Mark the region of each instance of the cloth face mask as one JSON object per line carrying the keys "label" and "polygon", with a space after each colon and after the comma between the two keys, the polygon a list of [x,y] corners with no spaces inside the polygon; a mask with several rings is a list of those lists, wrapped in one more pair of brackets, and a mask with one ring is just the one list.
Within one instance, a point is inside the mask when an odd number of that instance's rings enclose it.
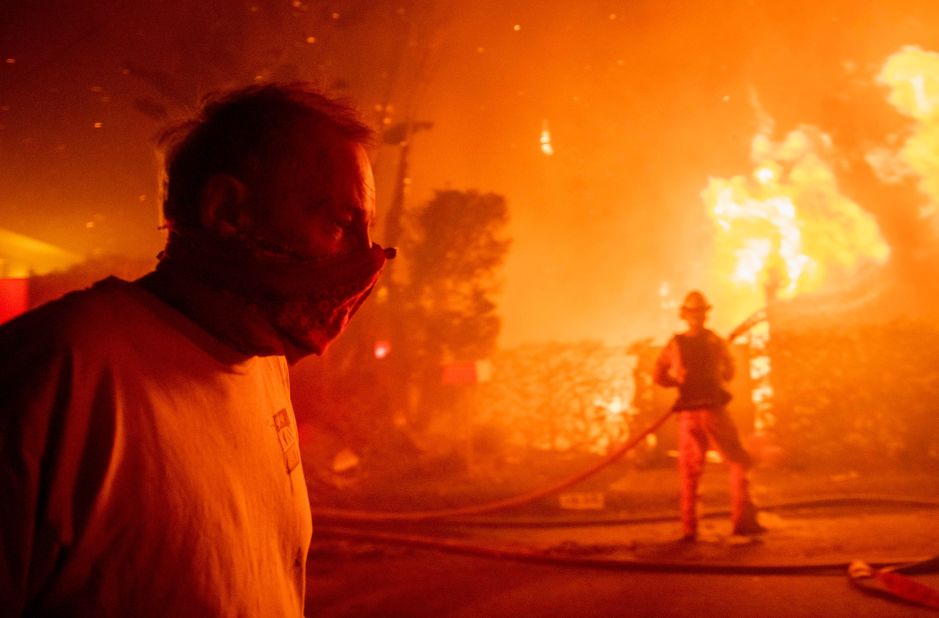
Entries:
{"label": "cloth face mask", "polygon": [[395,256],[397,250],[374,244],[367,249],[324,258],[308,258],[300,257],[274,245],[244,236],[223,238],[198,229],[171,230],[166,248],[161,255],[158,270],[175,270],[211,286],[232,293],[255,307],[281,338],[307,353],[322,354],[328,346],[344,329],[353,315],[371,292],[387,260]]}

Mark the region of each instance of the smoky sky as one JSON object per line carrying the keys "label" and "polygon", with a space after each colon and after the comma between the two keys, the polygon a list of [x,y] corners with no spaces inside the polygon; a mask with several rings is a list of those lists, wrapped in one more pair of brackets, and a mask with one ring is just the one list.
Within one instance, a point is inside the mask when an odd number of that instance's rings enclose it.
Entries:
{"label": "smoky sky", "polygon": [[[598,339],[620,344],[663,326],[657,291],[664,280],[679,290],[699,285],[710,232],[700,195],[710,177],[749,173],[751,140],[768,115],[779,134],[802,124],[815,124],[846,144],[856,137],[844,118],[856,119],[857,133],[876,139],[877,122],[866,122],[865,107],[882,95],[873,79],[888,56],[907,44],[929,49],[939,29],[936,3],[905,1],[776,2],[749,0],[697,2],[552,0],[541,2],[512,0],[279,2],[103,1],[6,2],[0,10],[0,225],[85,255],[155,256],[161,245],[153,137],[162,125],[191,109],[206,92],[259,79],[309,79],[351,99],[377,127],[410,119],[434,124],[412,136],[407,205],[414,208],[440,189],[492,191],[505,195],[510,206],[512,247],[500,296],[504,345],[535,340]],[[388,144],[375,150],[379,217],[390,202],[401,148]],[[538,141],[547,129],[555,154],[545,156]]]}

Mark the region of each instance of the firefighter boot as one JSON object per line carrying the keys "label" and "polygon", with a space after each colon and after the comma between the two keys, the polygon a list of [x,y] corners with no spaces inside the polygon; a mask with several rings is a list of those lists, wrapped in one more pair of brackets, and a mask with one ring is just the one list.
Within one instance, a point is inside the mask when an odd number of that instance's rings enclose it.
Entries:
{"label": "firefighter boot", "polygon": [[760,524],[758,520],[756,507],[751,504],[745,508],[737,519],[733,523],[733,534],[743,536],[753,536],[762,534],[766,532],[767,528]]}

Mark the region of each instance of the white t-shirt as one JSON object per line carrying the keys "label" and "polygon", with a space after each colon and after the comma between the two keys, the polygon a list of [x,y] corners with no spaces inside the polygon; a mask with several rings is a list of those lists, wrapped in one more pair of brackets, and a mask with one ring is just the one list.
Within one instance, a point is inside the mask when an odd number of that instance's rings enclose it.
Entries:
{"label": "white t-shirt", "polygon": [[111,278],[33,311],[0,328],[0,614],[6,615],[147,616],[302,616],[305,566],[311,531],[310,509],[300,459],[284,357],[247,357],[220,343],[191,321],[135,284]]}

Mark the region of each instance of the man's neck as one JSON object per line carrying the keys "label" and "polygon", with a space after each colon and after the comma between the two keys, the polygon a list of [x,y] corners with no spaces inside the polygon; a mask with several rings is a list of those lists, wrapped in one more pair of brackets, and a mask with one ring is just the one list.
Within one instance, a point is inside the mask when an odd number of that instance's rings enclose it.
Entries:
{"label": "man's neck", "polygon": [[268,356],[285,354],[284,345],[274,330],[254,308],[235,296],[210,286],[198,280],[176,272],[158,270],[138,279],[136,283],[182,313],[214,337],[230,347],[248,356]]}

